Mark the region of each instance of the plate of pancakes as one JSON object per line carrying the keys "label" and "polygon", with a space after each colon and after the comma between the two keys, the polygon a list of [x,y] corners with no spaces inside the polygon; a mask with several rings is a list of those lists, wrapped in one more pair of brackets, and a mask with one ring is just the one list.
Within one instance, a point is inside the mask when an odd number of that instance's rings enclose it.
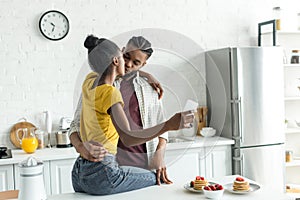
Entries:
{"label": "plate of pancakes", "polygon": [[208,185],[215,184],[214,182],[210,182],[202,176],[196,176],[195,180],[190,181],[190,183],[186,183],[184,186],[185,189],[191,192],[200,193],[204,192],[203,191],[203,187]]}
{"label": "plate of pancakes", "polygon": [[246,194],[254,192],[260,189],[260,187],[259,185],[254,183],[250,183],[247,181],[242,177],[237,177],[234,181],[233,183],[229,183],[224,185],[225,190],[226,190],[232,193],[237,194]]}

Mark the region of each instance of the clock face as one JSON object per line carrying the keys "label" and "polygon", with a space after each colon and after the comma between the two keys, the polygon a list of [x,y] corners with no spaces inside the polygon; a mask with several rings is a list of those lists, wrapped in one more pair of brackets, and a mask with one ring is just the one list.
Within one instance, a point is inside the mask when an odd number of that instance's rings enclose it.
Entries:
{"label": "clock face", "polygon": [[52,10],[53,11],[48,11],[41,16],[39,23],[39,28],[41,32],[47,39],[54,40],[59,40],[63,38],[68,34],[69,28],[69,22],[66,16],[62,13],[58,11]]}

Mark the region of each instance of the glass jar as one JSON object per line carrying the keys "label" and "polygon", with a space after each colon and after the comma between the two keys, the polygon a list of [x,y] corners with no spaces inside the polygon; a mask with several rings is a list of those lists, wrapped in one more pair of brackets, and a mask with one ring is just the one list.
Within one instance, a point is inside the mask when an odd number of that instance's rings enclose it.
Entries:
{"label": "glass jar", "polygon": [[299,64],[299,50],[292,50],[291,59],[291,64]]}
{"label": "glass jar", "polygon": [[280,18],[282,17],[280,17],[282,9],[279,7],[274,7],[273,10],[273,16],[276,21],[276,30],[281,30],[281,20]]}
{"label": "glass jar", "polygon": [[285,155],[286,161],[287,162],[291,162],[293,159],[293,152],[291,151],[286,151],[286,157]]}

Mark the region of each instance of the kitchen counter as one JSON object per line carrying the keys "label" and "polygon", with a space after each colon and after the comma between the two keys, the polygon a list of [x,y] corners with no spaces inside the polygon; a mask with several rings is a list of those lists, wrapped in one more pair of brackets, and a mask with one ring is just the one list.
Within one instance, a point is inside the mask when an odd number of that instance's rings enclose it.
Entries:
{"label": "kitchen counter", "polygon": [[[56,200],[60,199],[69,200],[81,199],[94,200],[100,200],[123,199],[138,200],[142,199],[144,200],[163,199],[182,200],[206,199],[203,193],[194,193],[184,189],[183,187],[184,183],[175,183],[171,185],[154,186],[124,193],[117,194],[104,196],[94,196],[82,193],[70,193],[58,195],[50,196],[47,200]],[[262,185],[259,190],[248,194],[242,195],[233,194],[227,191],[224,192],[222,199],[227,200],[232,200],[236,199],[238,200],[242,199],[247,200],[256,200],[277,199],[284,200],[293,199],[293,198],[275,191],[265,189]],[[233,175],[220,178],[209,180],[223,185],[228,183],[232,183],[237,176],[238,175]],[[256,183],[253,181],[249,180],[249,182]]]}
{"label": "kitchen counter", "polygon": [[[180,136],[175,139],[175,140],[179,140],[181,142],[173,142],[167,143],[167,147],[166,150],[174,150],[190,148],[198,148],[215,146],[230,145],[234,144],[234,140],[226,138],[216,136],[214,137],[203,137],[199,136],[193,137],[188,137]],[[170,138],[170,140],[171,142],[173,138]]]}
{"label": "kitchen counter", "polygon": [[[57,148],[53,147],[55,148],[50,148],[38,149],[32,154],[26,154],[23,150],[19,149],[12,149],[12,158],[6,159],[0,159],[0,165],[15,164],[20,162],[24,160],[29,156],[33,156],[43,161],[69,159],[78,157],[79,154],[76,151],[74,147],[66,148]],[[167,143],[166,151],[185,149],[206,147],[211,146],[216,146],[229,145],[234,144],[234,141],[230,139],[219,137],[208,137],[206,138],[197,136],[193,138],[187,138],[181,137],[176,140],[180,142]]]}
{"label": "kitchen counter", "polygon": [[25,153],[22,149],[18,149],[12,150],[12,158],[6,159],[0,159],[0,165],[11,164],[15,164],[20,162],[26,159],[27,157],[32,156],[38,159],[43,161],[56,160],[68,159],[73,158],[77,158],[79,154],[76,151],[74,147],[69,147],[71,148],[51,148],[37,149],[34,153],[30,154]]}

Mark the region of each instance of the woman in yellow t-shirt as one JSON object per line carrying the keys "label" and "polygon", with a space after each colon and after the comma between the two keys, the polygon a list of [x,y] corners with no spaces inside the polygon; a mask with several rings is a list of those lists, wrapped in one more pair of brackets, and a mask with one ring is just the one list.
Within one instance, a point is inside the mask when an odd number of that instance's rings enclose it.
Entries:
{"label": "woman in yellow t-shirt", "polygon": [[80,157],[75,162],[72,173],[72,179],[73,187],[76,192],[84,192],[96,195],[101,195],[118,193],[137,189],[150,186],[156,184],[156,177],[154,172],[136,167],[123,166],[119,166],[115,158],[117,150],[117,144],[119,137],[125,145],[130,146],[144,143],[162,134],[167,131],[176,130],[184,128],[190,128],[194,119],[193,111],[189,111],[175,114],[172,118],[163,123],[147,129],[141,130],[131,130],[127,119],[123,109],[123,100],[120,91],[112,85],[117,76],[122,76],[125,74],[123,54],[117,45],[111,41],[106,39],[99,39],[91,34],[86,39],[84,45],[88,50],[88,58],[90,66],[93,72],[88,74],[82,86],[82,111],[80,121],[80,130],[81,138],[83,142],[92,140],[101,143],[109,152],[101,162],[91,162]]}

